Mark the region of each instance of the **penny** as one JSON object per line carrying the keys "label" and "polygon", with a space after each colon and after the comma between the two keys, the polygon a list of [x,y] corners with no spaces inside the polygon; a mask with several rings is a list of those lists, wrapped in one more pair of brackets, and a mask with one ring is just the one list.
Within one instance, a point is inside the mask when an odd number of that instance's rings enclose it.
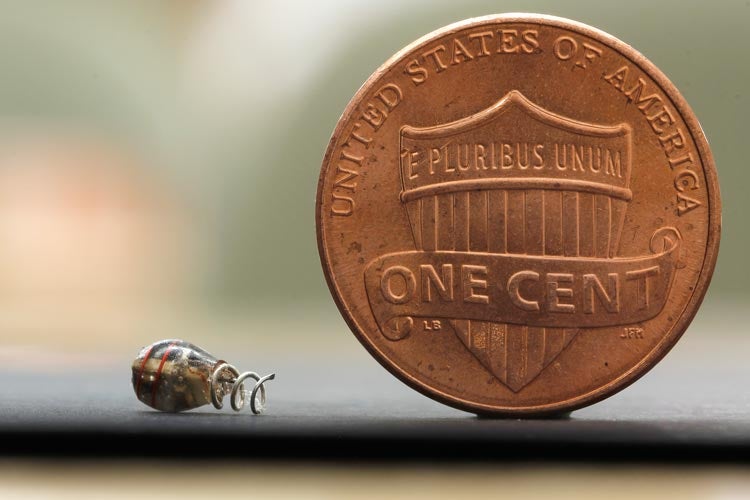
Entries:
{"label": "penny", "polygon": [[344,110],[324,157],[317,193],[316,218],[319,250],[326,279],[338,307],[357,338],[382,365],[409,386],[441,402],[473,413],[503,416],[543,415],[569,411],[604,399],[637,380],[669,351],[691,322],[708,287],[718,252],[721,218],[717,176],[708,143],[692,110],[666,76],[636,50],[604,32],[573,21],[541,15],[511,14],[467,20],[433,32],[401,50],[371,76]]}

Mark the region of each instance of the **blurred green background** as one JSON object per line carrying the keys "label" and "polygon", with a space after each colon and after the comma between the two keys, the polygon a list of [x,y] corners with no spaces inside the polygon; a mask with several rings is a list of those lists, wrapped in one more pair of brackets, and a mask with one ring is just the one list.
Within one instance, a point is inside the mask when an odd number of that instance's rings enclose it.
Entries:
{"label": "blurred green background", "polygon": [[[745,159],[750,80],[750,1],[470,1],[385,0],[364,2],[338,0],[261,2],[256,0],[50,1],[0,1],[0,315],[6,361],[19,358],[18,348],[41,343],[61,347],[118,343],[135,346],[171,335],[217,336],[313,340],[317,334],[346,329],[332,303],[320,267],[315,240],[314,199],[321,158],[338,117],[355,91],[380,64],[408,43],[437,28],[462,19],[500,12],[535,12],[569,17],[602,29],[635,47],[665,72],[691,104],[709,138],[718,167],[723,200],[724,228],[719,261],[708,301],[746,306],[750,271],[745,255],[750,244],[746,213],[750,212],[750,175]],[[269,318],[259,326],[247,318]]]}

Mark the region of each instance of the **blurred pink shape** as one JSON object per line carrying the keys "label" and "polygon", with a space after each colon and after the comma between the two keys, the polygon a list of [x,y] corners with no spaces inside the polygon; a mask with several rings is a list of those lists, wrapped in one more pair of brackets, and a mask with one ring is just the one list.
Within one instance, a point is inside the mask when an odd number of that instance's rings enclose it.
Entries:
{"label": "blurred pink shape", "polygon": [[188,272],[186,215],[173,191],[150,174],[148,167],[131,156],[93,139],[33,137],[0,145],[0,290],[0,310],[20,302],[25,305],[74,304],[95,307],[142,300],[158,300],[162,296],[178,293],[185,285]]}

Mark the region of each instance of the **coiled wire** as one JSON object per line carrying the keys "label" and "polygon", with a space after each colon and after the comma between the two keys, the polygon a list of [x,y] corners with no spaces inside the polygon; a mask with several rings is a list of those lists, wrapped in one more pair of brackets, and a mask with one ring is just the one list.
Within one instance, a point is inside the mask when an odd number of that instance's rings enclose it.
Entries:
{"label": "coiled wire", "polygon": [[[254,372],[248,371],[240,374],[234,382],[231,393],[231,406],[236,411],[240,411],[245,405],[248,399],[250,400],[250,407],[252,412],[257,415],[263,412],[265,408],[266,398],[266,391],[264,383],[275,378],[274,373],[262,377]],[[252,379],[256,381],[251,391],[244,390],[244,384],[247,379]]]}
{"label": "coiled wire", "polygon": [[[255,414],[260,414],[265,410],[266,396],[265,382],[275,379],[274,373],[261,377],[255,372],[249,371],[241,373],[233,366],[225,362],[220,362],[213,371],[211,378],[211,397],[213,405],[218,409],[223,408],[223,397],[229,392],[232,409],[240,412],[246,405],[249,399],[251,411]],[[252,379],[256,382],[250,391],[245,390],[245,384],[248,379]]]}

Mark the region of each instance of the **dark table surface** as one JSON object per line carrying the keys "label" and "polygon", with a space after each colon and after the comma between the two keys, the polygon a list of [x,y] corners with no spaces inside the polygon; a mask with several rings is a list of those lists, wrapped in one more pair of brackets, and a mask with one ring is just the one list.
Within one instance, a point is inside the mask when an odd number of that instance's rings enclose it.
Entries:
{"label": "dark table surface", "polygon": [[[278,349],[266,347],[254,369],[263,372],[276,371],[279,377],[268,384],[269,398],[267,413],[260,416],[206,407],[177,415],[156,413],[136,400],[130,385],[131,348],[88,370],[85,363],[69,363],[65,370],[47,371],[25,366],[23,362],[3,363],[0,411],[0,449],[7,455],[43,455],[122,456],[147,454],[177,456],[202,448],[227,457],[270,458],[409,460],[493,460],[712,461],[718,460],[747,461],[750,456],[750,365],[745,361],[750,349],[750,339],[740,321],[709,315],[696,322],[671,353],[641,380],[613,397],[572,413],[568,418],[525,420],[487,420],[438,404],[403,385],[384,370],[352,339],[334,341],[333,348]],[[240,347],[232,355],[235,360],[246,358]]]}
{"label": "dark table surface", "polygon": [[[348,376],[338,378],[328,370],[291,366],[279,371],[279,379],[269,384],[269,407],[266,414],[259,416],[208,407],[177,415],[164,414],[150,410],[135,399],[126,376],[76,374],[50,378],[4,376],[4,380],[15,379],[0,408],[0,447],[9,454],[132,455],[147,449],[158,455],[178,455],[197,448],[214,449],[219,455],[257,457],[412,459],[488,459],[717,460],[743,460],[750,457],[750,398],[747,391],[736,393],[731,383],[738,374],[718,373],[709,378],[696,367],[685,367],[669,361],[626,391],[591,407],[577,411],[566,418],[535,420],[486,420],[439,405],[405,387],[377,366],[339,366]],[[307,391],[302,380],[314,387]]]}

